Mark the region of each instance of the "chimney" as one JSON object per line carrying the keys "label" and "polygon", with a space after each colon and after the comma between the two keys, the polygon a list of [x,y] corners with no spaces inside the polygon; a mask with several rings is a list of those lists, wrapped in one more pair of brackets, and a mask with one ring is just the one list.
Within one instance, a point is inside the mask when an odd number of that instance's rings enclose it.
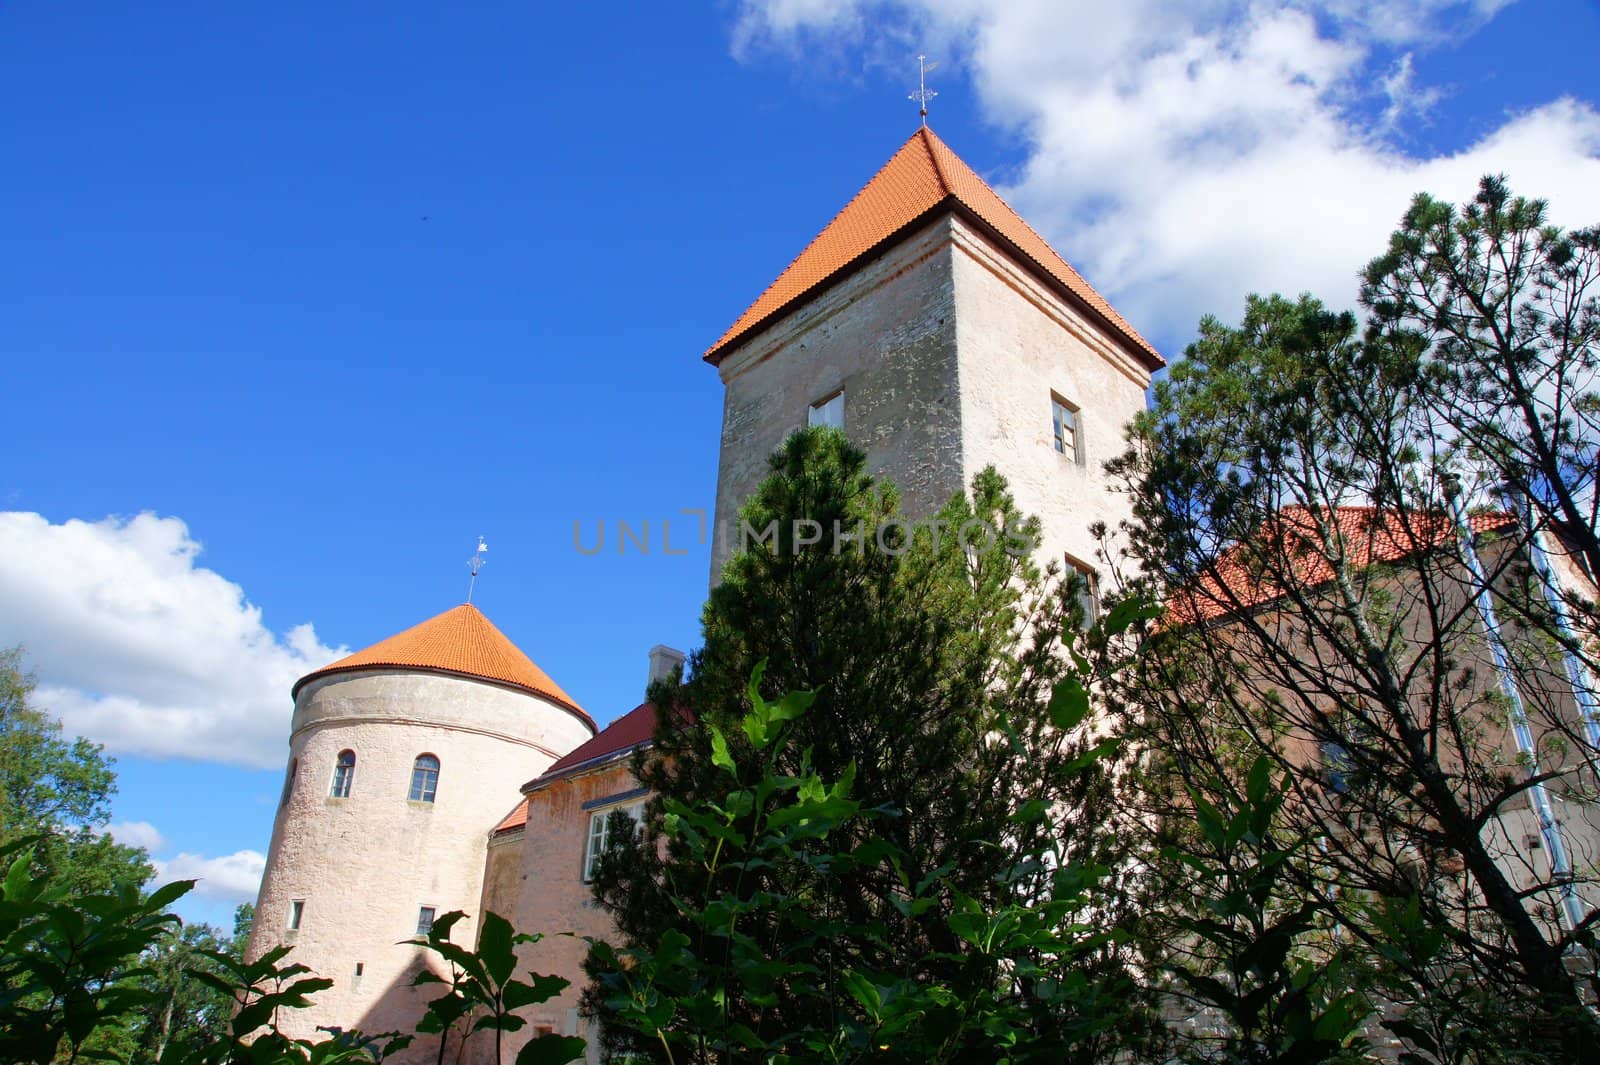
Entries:
{"label": "chimney", "polygon": [[652,685],[669,677],[674,670],[682,666],[686,659],[684,652],[668,646],[658,644],[649,650],[649,674],[647,684]]}

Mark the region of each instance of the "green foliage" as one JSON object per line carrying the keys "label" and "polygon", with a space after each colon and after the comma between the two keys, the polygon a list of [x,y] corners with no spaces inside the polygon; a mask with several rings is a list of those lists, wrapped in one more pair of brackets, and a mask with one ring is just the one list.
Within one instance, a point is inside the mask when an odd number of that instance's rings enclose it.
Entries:
{"label": "green foliage", "polygon": [[60,724],[31,702],[35,681],[24,669],[21,648],[0,650],[0,845],[30,836],[35,875],[61,877],[73,888],[100,895],[111,891],[116,884],[143,881],[152,873],[142,850],[117,844],[103,832],[116,786],[112,760],[96,745],[82,738],[64,739]]}
{"label": "green foliage", "polygon": [[[617,921],[621,944],[653,954],[666,948],[669,930],[693,943],[703,931],[681,908],[683,899],[745,898],[790,908],[762,923],[766,958],[824,961],[832,973],[888,974],[941,988],[1000,962],[978,957],[950,923],[959,910],[1001,913],[1028,888],[1013,875],[1018,856],[1048,841],[1085,866],[1127,862],[1116,828],[1111,775],[1097,759],[1072,771],[1090,744],[1083,729],[1056,728],[1051,721],[1085,709],[1086,680],[1051,706],[1057,682],[1076,667],[1063,645],[1082,642],[1070,624],[1076,603],[1054,571],[1041,573],[1017,544],[1038,538],[1038,522],[1021,516],[1000,476],[984,470],[931,521],[912,528],[901,519],[894,488],[867,476],[865,455],[834,429],[795,432],[771,459],[771,474],[741,511],[748,528],[777,530],[771,545],[754,545],[731,558],[703,613],[704,647],[694,656],[688,682],[652,691],[660,711],[656,741],[634,770],[658,798],[646,807],[641,837],[600,861],[594,894]],[[829,825],[826,864],[812,849],[776,853],[737,867],[705,861],[694,836],[711,830],[684,817],[710,797],[725,796],[730,771],[753,797],[769,768],[775,780],[849,783],[849,797],[863,812]],[[727,1016],[762,1040],[829,1027],[835,1008],[827,995],[768,994],[740,984],[725,989]],[[810,692],[807,712],[781,722],[784,743],[770,743],[774,723],[749,716],[795,692]],[[1105,979],[1126,974],[1136,946],[1123,937],[1101,944]],[[1035,800],[1049,810],[1104,809],[1107,816],[1090,821],[1060,816],[1017,820],[1017,811]],[[1133,906],[1107,892],[1099,915],[1109,929],[1131,927]],[[1137,995],[1125,1001],[1117,1038],[1150,1030]],[[723,829],[750,843],[752,806],[745,803]],[[648,1044],[607,1026],[619,1049],[652,1054]],[[604,1019],[610,1006],[592,994],[587,1004]],[[609,964],[600,958],[587,971],[598,978]]]}
{"label": "green foliage", "polygon": [[206,954],[215,968],[193,970],[193,977],[229,998],[233,1008],[226,1030],[215,1039],[192,1046],[175,1048],[161,1059],[160,1065],[369,1065],[410,1044],[412,1036],[389,1033],[372,1037],[356,1032],[332,1031],[327,1039],[317,1041],[292,1039],[281,1033],[278,1023],[282,1011],[308,1007],[313,994],[333,986],[330,979],[308,975],[310,969],[297,963],[282,964],[291,948],[279,947],[250,962],[223,951]]}
{"label": "green foliage", "polygon": [[[326,1039],[290,1039],[278,1027],[284,1011],[304,1008],[333,982],[287,960],[291,948],[282,946],[248,962],[240,954],[250,908],[238,909],[234,941],[223,942],[205,925],[187,930],[166,908],[194,886],[192,881],[175,882],[146,895],[128,882],[105,894],[88,894],[59,878],[35,876],[26,840],[0,845],[6,876],[0,883],[0,1061],[45,1065],[80,1061],[147,1062],[157,1065],[372,1065],[412,1044],[413,1035],[330,1030]],[[487,913],[476,952],[449,943],[449,929],[464,917],[460,912],[443,915],[426,938],[415,940],[451,965],[448,983],[426,971],[417,983],[447,983],[446,993],[433,1001],[415,1029],[420,1034],[445,1036],[457,1025],[495,1033],[497,1061],[501,1034],[521,1029],[526,1022],[513,1011],[550,999],[568,985],[564,979],[531,973],[526,981],[515,978],[515,945],[537,941],[538,936],[514,935],[505,919]],[[546,1035],[527,1044],[516,1057],[517,1065],[559,1065],[583,1058],[583,1040]],[[447,1040],[439,1039],[441,1062]]]}
{"label": "green foliage", "polygon": [[1172,969],[1192,1000],[1221,1014],[1228,1024],[1216,1040],[1227,1060],[1243,1063],[1316,1062],[1339,1056],[1374,1008],[1356,987],[1350,953],[1329,943],[1320,905],[1296,891],[1286,876],[1288,862],[1307,846],[1306,838],[1288,835],[1282,822],[1284,784],[1272,781],[1272,762],[1263,754],[1251,765],[1243,790],[1228,807],[1219,808],[1197,789],[1190,794],[1200,833],[1196,840],[1169,853],[1190,871],[1185,894],[1193,903],[1176,923],[1191,936]]}
{"label": "green foliage", "polygon": [[1535,523],[1559,522],[1566,540],[1592,573],[1600,572],[1600,503],[1596,491],[1600,468],[1600,397],[1595,374],[1600,367],[1600,225],[1565,231],[1549,222],[1546,201],[1513,195],[1504,176],[1486,176],[1473,199],[1459,208],[1425,194],[1417,195],[1386,248],[1364,271],[1361,300],[1369,312],[1368,347],[1411,354],[1427,369],[1427,390],[1421,398],[1451,430],[1440,434],[1453,452],[1487,467],[1491,477],[1509,484],[1526,500]]}
{"label": "green foliage", "polygon": [[[413,979],[413,986],[444,985],[445,992],[431,1001],[416,1031],[439,1036],[438,1059],[443,1064],[451,1033],[463,1028],[462,1039],[481,1031],[493,1031],[495,1062],[503,1061],[502,1044],[504,1033],[520,1031],[528,1022],[514,1011],[547,1001],[561,993],[571,981],[529,970],[527,981],[516,978],[516,946],[535,943],[543,937],[538,934],[514,933],[509,922],[496,913],[485,912],[475,953],[450,941],[450,931],[467,915],[454,910],[436,918],[426,935],[406,942],[426,948],[448,963],[448,980],[425,968]],[[584,1057],[586,1041],[575,1037],[546,1034],[529,1041],[518,1053],[515,1065],[561,1065]]]}
{"label": "green foliage", "polygon": [[228,994],[198,977],[199,972],[221,973],[225,971],[212,958],[219,954],[236,959],[242,957],[243,940],[225,939],[216,928],[203,924],[189,924],[171,928],[140,957],[136,974],[122,977],[153,996],[131,1016],[126,1030],[135,1060],[158,1062],[178,1048],[196,1049],[222,1038],[227,1031],[233,1000]]}
{"label": "green foliage", "polygon": [[[1110,466],[1134,504],[1128,551],[1137,568],[1131,592],[1172,607],[1140,647],[1139,666],[1115,695],[1123,726],[1150,752],[1135,794],[1177,852],[1210,845],[1195,793],[1219,811],[1240,800],[1259,755],[1271,757],[1284,777],[1286,838],[1275,876],[1273,920],[1288,920],[1292,941],[1317,931],[1293,923],[1303,909],[1340,928],[1378,994],[1411,1010],[1400,1022],[1407,1053],[1506,1055],[1480,1034],[1517,1016],[1525,1045],[1547,1056],[1600,1054],[1600,1027],[1583,1007],[1582,981],[1594,979],[1593,955],[1569,951],[1586,939],[1545,917],[1562,886],[1548,865],[1493,841],[1504,817],[1525,804],[1530,766],[1506,736],[1507,706],[1487,662],[1482,622],[1472,605],[1481,580],[1466,568],[1445,505],[1449,471],[1471,465],[1520,489],[1529,511],[1482,550],[1489,588],[1519,626],[1511,663],[1552,789],[1587,789],[1595,762],[1571,710],[1571,690],[1548,647],[1587,654],[1581,642],[1555,634],[1540,595],[1512,595],[1531,530],[1557,526],[1578,556],[1596,562],[1593,507],[1596,460],[1597,231],[1558,232],[1544,223],[1542,203],[1512,198],[1502,181],[1489,178],[1461,211],[1420,196],[1364,282],[1369,328],[1309,297],[1251,296],[1237,326],[1211,318],[1129,430],[1130,449]],[[1418,911],[1410,925],[1396,919],[1398,899]],[[1572,611],[1593,636],[1593,609]]]}
{"label": "green foliage", "polygon": [[34,875],[29,840],[0,844],[0,863],[8,870],[0,889],[0,1017],[0,1060],[33,1063],[92,1060],[102,1055],[91,1045],[95,1036],[117,1019],[155,998],[153,991],[118,978],[130,975],[130,961],[152,946],[178,921],[164,909],[193,884],[179,881],[144,897],[133,884],[124,884],[105,894],[72,896],[62,884]]}
{"label": "green foliage", "polygon": [[[854,767],[828,782],[795,747],[816,693],[793,691],[771,701],[761,695],[765,663],[753,670],[746,692],[750,708],[736,724],[758,760],[734,760],[720,728],[708,729],[710,753],[722,786],[693,804],[669,796],[663,803],[663,828],[674,848],[705,872],[702,893],[671,899],[682,920],[648,945],[636,942],[620,948],[594,941],[591,968],[611,1024],[640,1036],[639,1045],[664,1062],[829,1062],[1062,1061],[1115,1021],[1129,986],[1097,977],[1081,962],[1120,934],[1083,920],[1104,868],[1042,861],[1044,852],[1015,856],[1011,877],[1032,882],[1031,898],[991,910],[953,887],[949,868],[912,879],[906,856],[876,830],[894,818],[892,809],[866,807],[854,794]],[[889,864],[898,878],[884,919],[860,927],[816,904],[817,887],[864,865]],[[869,969],[834,948],[846,936],[893,957],[892,945],[931,913],[944,922],[954,946],[925,965]],[[764,1022],[782,1001],[800,1022],[776,1026]],[[769,871],[786,868],[792,890],[777,890]],[[1043,803],[1019,810],[1017,824],[1042,816]]]}

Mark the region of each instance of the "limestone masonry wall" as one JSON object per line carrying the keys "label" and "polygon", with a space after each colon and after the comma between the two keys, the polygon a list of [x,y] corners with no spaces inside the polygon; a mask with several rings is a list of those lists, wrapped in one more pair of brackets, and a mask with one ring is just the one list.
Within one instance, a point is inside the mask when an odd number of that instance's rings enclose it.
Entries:
{"label": "limestone masonry wall", "polygon": [[[1112,527],[1129,513],[1126,499],[1114,491],[1101,466],[1123,449],[1123,427],[1145,408],[1150,375],[1103,331],[973,229],[956,221],[953,261],[964,482],[991,463],[1008,481],[1021,510],[1044,520],[1040,559],[1060,562],[1064,554],[1095,567],[1095,546],[1087,527],[1100,520]],[[1082,459],[1077,462],[1054,449],[1052,394],[1077,408]]]}
{"label": "limestone masonry wall", "polygon": [[940,507],[961,485],[961,437],[956,384],[955,296],[950,245],[950,219],[943,219],[801,307],[728,354],[719,368],[726,386],[714,532],[712,584],[738,543],[737,509],[767,474],[767,459],[791,432],[806,425],[810,404],[843,388],[845,429],[852,441],[867,451],[872,471],[891,474],[910,513],[926,514]]}

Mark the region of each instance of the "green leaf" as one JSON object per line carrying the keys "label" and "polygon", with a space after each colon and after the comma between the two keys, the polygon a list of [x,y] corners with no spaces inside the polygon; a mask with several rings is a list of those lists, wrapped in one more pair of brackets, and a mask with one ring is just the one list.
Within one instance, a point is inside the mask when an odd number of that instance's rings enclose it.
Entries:
{"label": "green leaf", "polygon": [[532,1040],[521,1049],[516,1058],[516,1065],[563,1065],[580,1060],[585,1056],[587,1045],[584,1039],[578,1037],[547,1034]]}
{"label": "green leaf", "polygon": [[31,879],[30,867],[34,853],[29,849],[22,852],[11,865],[5,878],[4,891],[6,900],[19,900],[25,898]]}
{"label": "green leaf", "polygon": [[777,722],[792,720],[801,716],[812,704],[816,696],[815,691],[796,691],[786,693],[777,703],[771,707],[770,720]]}
{"label": "green leaf", "polygon": [[730,752],[726,738],[719,728],[713,725],[709,727],[711,734],[713,764],[726,770],[731,774],[736,774],[736,767]]}
{"label": "green leaf", "polygon": [[852,969],[845,972],[843,978],[847,992],[866,1009],[868,1016],[875,1021],[881,1017],[883,1001],[881,993],[876,985],[860,972]]}
{"label": "green leaf", "polygon": [[1134,599],[1125,599],[1114,604],[1101,624],[1106,634],[1114,636],[1123,634],[1136,620],[1149,620],[1159,617],[1163,611],[1160,607]]}
{"label": "green leaf", "polygon": [[163,910],[176,900],[189,892],[197,884],[194,879],[170,882],[150,894],[145,904],[147,908]]}
{"label": "green leaf", "polygon": [[491,981],[497,987],[509,980],[515,970],[516,960],[512,944],[513,930],[509,922],[504,917],[492,912],[484,912],[479,938],[478,954]]}
{"label": "green leaf", "polygon": [[1087,717],[1090,707],[1089,694],[1077,677],[1068,676],[1054,686],[1048,706],[1048,715],[1054,727],[1064,730],[1072,729]]}
{"label": "green leaf", "polygon": [[1271,763],[1267,755],[1262,754],[1255,759],[1249,771],[1246,786],[1247,797],[1254,804],[1261,804],[1267,799],[1271,788]]}
{"label": "green leaf", "polygon": [[503,1002],[507,1009],[517,1009],[526,1006],[545,1002],[557,996],[570,985],[570,981],[563,977],[530,972],[531,983],[512,981],[505,986]]}

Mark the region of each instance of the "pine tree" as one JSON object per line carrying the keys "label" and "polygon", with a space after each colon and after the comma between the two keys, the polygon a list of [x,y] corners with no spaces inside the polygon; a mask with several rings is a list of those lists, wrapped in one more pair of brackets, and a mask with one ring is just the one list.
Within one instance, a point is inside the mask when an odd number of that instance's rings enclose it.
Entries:
{"label": "pine tree", "polygon": [[[662,836],[661,797],[689,802],[721,792],[710,739],[713,728],[727,739],[730,755],[742,768],[755,758],[737,724],[750,708],[745,686],[763,663],[760,694],[815,693],[778,771],[833,782],[853,777],[851,797],[885,816],[851,823],[860,836],[829,841],[846,852],[887,843],[880,862],[853,861],[823,877],[804,864],[764,870],[760,890],[807,901],[820,966],[936,980],[963,963],[964,948],[949,919],[958,896],[989,912],[1028,890],[1016,856],[1048,833],[1068,860],[1108,861],[1114,818],[1104,773],[1064,772],[1086,743],[1077,733],[1051,729],[1050,699],[1067,661],[1062,643],[1079,608],[1072,587],[1035,567],[1025,548],[1038,538],[1038,521],[1021,517],[999,475],[984,470],[930,522],[910,526],[900,518],[894,488],[867,475],[865,455],[835,430],[811,429],[795,433],[771,459],[771,474],[740,512],[746,528],[773,535],[732,557],[703,611],[704,647],[693,656],[687,683],[656,687],[659,724],[654,745],[636,759],[635,772],[655,793],[640,839],[601,861],[594,894],[617,921],[622,942],[653,945],[684,920],[672,899],[716,892],[682,848]],[[733,1003],[732,1016],[764,1035],[823,1023],[827,1003],[781,1000]],[[1123,973],[1118,947],[1108,946],[1095,979],[1114,980]],[[926,885],[936,885],[932,899],[906,905]],[[1110,906],[1101,916],[1109,928],[1118,921]],[[1024,805],[1038,816],[1017,818]]]}

